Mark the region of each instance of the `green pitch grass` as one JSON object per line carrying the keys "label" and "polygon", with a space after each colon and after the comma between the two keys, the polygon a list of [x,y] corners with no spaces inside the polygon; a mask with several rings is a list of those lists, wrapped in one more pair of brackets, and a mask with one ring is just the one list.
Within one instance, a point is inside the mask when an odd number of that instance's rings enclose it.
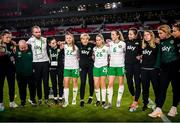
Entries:
{"label": "green pitch grass", "polygon": [[[121,107],[117,109],[115,105],[116,103],[118,86],[117,81],[114,85],[113,107],[112,109],[106,110],[105,110],[101,107],[96,107],[95,105],[96,99],[94,94],[94,98],[93,103],[92,105],[85,104],[85,108],[80,108],[79,104],[80,97],[79,99],[80,93],[78,90],[77,105],[73,106],[70,104],[67,108],[63,108],[59,105],[53,105],[50,107],[46,106],[48,105],[42,104],[41,106],[33,107],[27,102],[26,106],[23,108],[10,109],[9,107],[9,103],[8,90],[7,82],[5,82],[4,91],[4,98],[5,110],[4,112],[0,112],[0,121],[54,121],[63,121],[74,122],[72,121],[81,122],[100,122],[98,121],[105,122],[135,122],[133,121],[140,122],[161,122],[163,121],[159,118],[155,119],[148,117],[148,114],[152,112],[152,109],[148,109],[147,111],[143,112],[142,109],[143,104],[142,103],[142,97],[140,97],[140,102],[139,107],[136,112],[132,113],[128,111],[128,108],[132,102],[132,98],[127,87],[127,83],[125,81],[125,91],[122,100]],[[165,104],[163,108],[164,113],[167,114],[171,106],[172,102],[172,95],[171,86],[169,86],[169,87]],[[20,106],[20,102],[17,84],[16,82],[16,95],[15,102],[17,102]],[[170,121],[175,122],[176,122],[180,121],[180,114],[179,114],[174,118],[170,118],[168,117]],[[87,102],[89,92],[88,83],[87,83],[86,87],[85,102]],[[70,103],[71,103],[72,97],[72,82],[71,84],[70,93],[70,97],[69,99]],[[151,87],[150,92],[150,97],[153,101],[154,99],[153,92]],[[180,105],[178,108],[178,112],[180,113]],[[29,97],[28,95],[27,100]]]}

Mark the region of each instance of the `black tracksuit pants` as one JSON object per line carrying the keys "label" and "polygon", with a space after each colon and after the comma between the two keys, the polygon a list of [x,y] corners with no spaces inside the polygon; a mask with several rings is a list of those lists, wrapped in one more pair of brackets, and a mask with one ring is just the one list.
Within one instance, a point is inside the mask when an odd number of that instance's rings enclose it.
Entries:
{"label": "black tracksuit pants", "polygon": [[179,102],[179,94],[180,82],[176,80],[178,80],[178,69],[177,64],[179,64],[175,61],[173,62],[172,62],[164,64],[161,65],[160,76],[160,81],[159,96],[157,102],[157,107],[158,107],[162,108],[164,104],[166,97],[166,93],[170,82],[171,82],[173,95],[173,106],[177,107],[177,106]]}
{"label": "black tracksuit pants", "polygon": [[10,102],[14,101],[15,91],[15,66],[10,64],[6,64],[2,63],[4,64],[0,64],[0,103],[3,103],[3,89],[5,80],[5,76],[6,78],[8,83],[9,91],[9,96]]}
{"label": "black tracksuit pants", "polygon": [[[126,72],[126,76],[127,80],[128,88],[132,96],[135,96],[135,101],[139,101],[138,100],[140,96],[141,90],[141,86],[140,71],[140,64],[126,64],[125,66]],[[134,82],[133,83],[133,76],[134,78]],[[134,87],[134,83],[135,82],[135,89]]]}
{"label": "black tracksuit pants", "polygon": [[[63,68],[65,67],[60,67],[58,68],[50,68],[50,74],[52,85],[52,86],[54,97],[57,97],[57,93],[59,93],[59,97],[62,97],[63,95],[63,77],[64,79],[63,72]],[[59,92],[57,92],[58,88],[57,90],[57,86],[58,84]]]}
{"label": "black tracksuit pants", "polygon": [[18,75],[18,73],[16,77],[17,79],[19,89],[19,93],[21,101],[21,103],[24,103],[25,105],[26,100],[26,96],[27,94],[26,89],[27,91],[27,86],[28,86],[30,94],[30,100],[35,101],[35,84],[33,80],[33,76],[32,75],[26,76]]}
{"label": "black tracksuit pants", "polygon": [[149,95],[149,91],[150,83],[151,81],[152,85],[154,91],[155,99],[155,103],[157,103],[158,95],[158,93],[159,89],[158,91],[159,83],[159,70],[155,69],[151,70],[141,69],[141,73],[142,85],[143,92],[142,93],[143,97],[143,101],[144,105],[146,105],[150,102],[148,101]]}
{"label": "black tracksuit pants", "polygon": [[44,99],[47,100],[49,95],[49,63],[48,61],[46,62],[33,62],[34,77],[35,83],[37,94],[39,100],[42,99],[42,81],[43,79],[44,91]]}
{"label": "black tracksuit pants", "polygon": [[84,67],[80,67],[80,77],[81,81],[80,90],[80,99],[83,100],[84,100],[85,90],[85,88],[87,77],[88,74],[89,86],[89,91],[91,98],[93,96],[94,90],[94,86],[93,71],[93,65],[89,65],[91,66]]}

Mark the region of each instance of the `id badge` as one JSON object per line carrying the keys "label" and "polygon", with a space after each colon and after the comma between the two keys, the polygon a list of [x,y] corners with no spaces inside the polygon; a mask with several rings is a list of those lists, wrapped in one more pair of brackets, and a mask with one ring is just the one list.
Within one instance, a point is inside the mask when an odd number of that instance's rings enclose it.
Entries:
{"label": "id badge", "polygon": [[52,61],[51,64],[51,66],[58,66],[58,62],[56,61]]}

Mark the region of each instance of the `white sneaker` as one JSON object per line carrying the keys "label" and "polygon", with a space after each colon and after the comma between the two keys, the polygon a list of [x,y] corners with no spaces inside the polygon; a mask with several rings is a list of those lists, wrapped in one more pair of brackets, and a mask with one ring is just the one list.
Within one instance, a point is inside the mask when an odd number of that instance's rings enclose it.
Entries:
{"label": "white sneaker", "polygon": [[4,111],[5,108],[3,103],[0,103],[0,112]]}
{"label": "white sneaker", "polygon": [[152,113],[151,113],[147,115],[153,118],[160,117],[164,114],[163,113],[161,109],[157,107]]}
{"label": "white sneaker", "polygon": [[116,107],[119,108],[120,108],[120,104],[121,105],[119,100],[118,102],[117,100]]}
{"label": "white sneaker", "polygon": [[14,101],[9,103],[11,104],[9,105],[11,109],[12,108],[17,108],[18,106]]}
{"label": "white sneaker", "polygon": [[64,108],[68,106],[69,104],[70,103],[66,102],[61,106]]}
{"label": "white sneaker", "polygon": [[178,114],[177,109],[176,107],[172,106],[168,113],[168,116],[173,117],[174,117]]}
{"label": "white sneaker", "polygon": [[104,107],[105,110],[112,108],[112,104],[110,103],[109,103],[105,106]]}
{"label": "white sneaker", "polygon": [[72,100],[72,105],[76,105],[76,100]]}

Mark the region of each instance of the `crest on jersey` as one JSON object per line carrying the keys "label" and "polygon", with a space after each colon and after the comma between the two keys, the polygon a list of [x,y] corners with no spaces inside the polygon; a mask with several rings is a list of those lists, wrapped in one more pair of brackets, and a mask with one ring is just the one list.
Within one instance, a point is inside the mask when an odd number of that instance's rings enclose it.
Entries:
{"label": "crest on jersey", "polygon": [[89,47],[88,50],[91,50],[91,47]]}
{"label": "crest on jersey", "polygon": [[18,55],[21,55],[23,53],[19,52],[18,51]]}
{"label": "crest on jersey", "polygon": [[120,45],[117,47],[122,48],[122,46]]}
{"label": "crest on jersey", "polygon": [[102,52],[105,52],[105,49],[103,49]]}
{"label": "crest on jersey", "polygon": [[11,46],[10,48],[12,51],[13,47],[13,46]]}
{"label": "crest on jersey", "polygon": [[18,52],[18,57],[21,57],[22,53],[20,52]]}
{"label": "crest on jersey", "polygon": [[134,43],[137,45],[139,45],[139,42]]}
{"label": "crest on jersey", "polygon": [[174,44],[174,40],[171,40],[170,43],[173,44]]}

